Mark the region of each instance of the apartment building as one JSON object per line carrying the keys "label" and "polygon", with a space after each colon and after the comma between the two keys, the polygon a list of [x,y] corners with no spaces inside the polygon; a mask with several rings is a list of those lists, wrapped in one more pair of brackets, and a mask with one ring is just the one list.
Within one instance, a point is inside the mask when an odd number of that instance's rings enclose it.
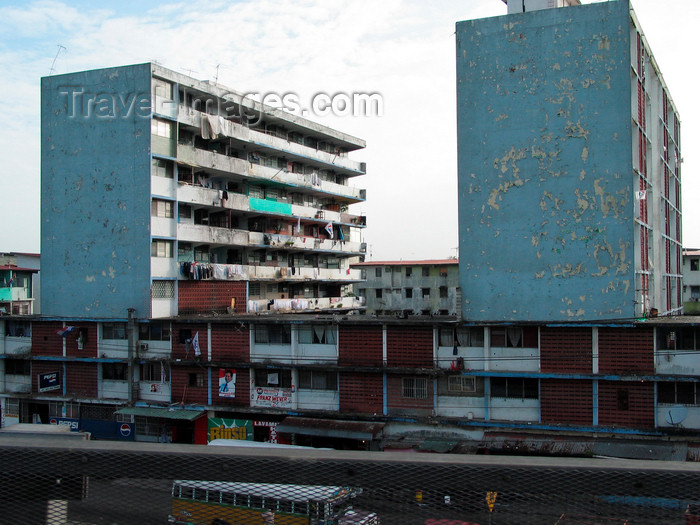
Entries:
{"label": "apartment building", "polygon": [[684,313],[687,315],[696,315],[700,313],[700,250],[694,249],[683,249],[683,264],[682,268],[683,282],[683,297]]}
{"label": "apartment building", "polygon": [[509,0],[507,16],[457,22],[457,82],[460,260],[463,317],[472,320],[603,320],[679,314],[682,307],[681,264],[681,233],[680,122],[676,108],[629,0],[617,0],[581,5],[574,1]]}
{"label": "apartment building", "polygon": [[360,269],[362,282],[355,285],[355,293],[365,302],[367,314],[380,315],[397,315],[403,317],[418,315],[429,315],[458,316],[460,312],[459,263],[457,259],[438,260],[392,261],[372,261],[352,264],[353,268]]}
{"label": "apartment building", "polygon": [[220,84],[195,79],[150,63],[45,77],[42,82],[42,257],[45,276],[44,313],[55,316],[81,315],[126,319],[128,309],[138,318],[156,318],[193,313],[244,313],[248,311],[306,311],[360,306],[345,294],[360,275],[349,267],[366,252],[360,231],[366,226],[365,216],[351,214],[350,205],[365,201],[365,190],[352,185],[355,178],[365,173],[365,164],[350,158],[349,154],[366,146],[364,141],[281,110],[264,106]]}
{"label": "apartment building", "polygon": [[463,323],[442,318],[419,317],[404,319],[360,316],[246,315],[233,320],[220,317],[120,322],[100,320],[11,317],[0,319],[0,391],[3,425],[19,422],[54,422],[93,432],[99,438],[206,443],[219,437],[347,448],[379,448],[418,433],[426,440],[437,434],[471,435],[472,441],[488,440],[489,433],[523,428],[546,435],[559,430],[579,436],[593,432],[617,437],[662,436],[691,440],[700,428],[700,373],[696,357],[700,342],[696,317],[658,318],[643,321],[582,323]]}
{"label": "apartment building", "polygon": [[0,314],[30,315],[40,313],[39,299],[40,295],[39,274],[39,254],[8,252],[10,253],[0,253]]}

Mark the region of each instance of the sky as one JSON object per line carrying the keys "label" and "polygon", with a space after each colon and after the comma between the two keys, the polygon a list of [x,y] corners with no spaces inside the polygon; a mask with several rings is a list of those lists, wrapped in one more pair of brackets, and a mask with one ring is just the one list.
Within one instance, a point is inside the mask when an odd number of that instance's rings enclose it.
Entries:
{"label": "sky", "polygon": [[[367,164],[367,175],[352,179],[351,184],[367,190],[367,202],[352,207],[350,212],[366,214],[368,226],[362,240],[368,243],[368,260],[412,260],[457,257],[457,169],[455,95],[455,21],[507,14],[502,0],[447,0],[428,3],[420,0],[275,0],[170,2],[165,0],[108,2],[0,1],[0,92],[5,94],[0,103],[5,122],[0,133],[0,151],[5,159],[0,181],[0,252],[40,252],[40,208],[51,204],[40,202],[40,78],[47,75],[152,61],[197,78],[216,81],[240,92],[295,94],[305,103],[316,94],[379,93],[383,103],[382,115],[310,117],[317,121],[365,140],[368,146],[351,157]],[[689,61],[696,44],[693,37],[700,14],[700,3],[695,0],[631,0],[634,9],[682,119],[683,246],[700,248],[700,207],[695,206],[700,190],[697,178],[700,116],[696,93],[697,69]]]}

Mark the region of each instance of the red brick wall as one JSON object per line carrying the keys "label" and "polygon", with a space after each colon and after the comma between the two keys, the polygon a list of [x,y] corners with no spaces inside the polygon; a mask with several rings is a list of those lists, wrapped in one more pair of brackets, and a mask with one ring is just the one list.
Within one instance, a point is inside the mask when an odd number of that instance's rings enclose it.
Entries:
{"label": "red brick wall", "polygon": [[237,322],[229,324],[212,324],[212,360],[229,360],[237,362],[250,362],[250,334],[249,325],[244,325]]}
{"label": "red brick wall", "polygon": [[70,362],[66,364],[66,391],[68,396],[84,397],[97,398],[97,376],[98,372],[96,363]]}
{"label": "red brick wall", "polygon": [[378,374],[356,373],[345,373],[341,372],[339,380],[339,400],[340,412],[348,413],[376,414],[381,415],[383,410],[383,384],[382,375]]}
{"label": "red brick wall", "polygon": [[[171,369],[171,390],[173,402],[188,404],[201,404],[206,405],[208,402],[207,391],[208,393],[208,373],[206,368],[198,367],[185,367],[173,366]],[[203,386],[199,387],[189,385],[189,373],[203,374]]]}
{"label": "red brick wall", "polygon": [[[403,377],[410,377],[408,376],[390,375],[387,379],[387,404],[389,415],[410,415],[423,416],[432,414],[433,404],[433,382],[432,378],[424,376],[427,380],[427,396],[423,399],[402,398],[402,393]],[[418,376],[409,376],[412,377],[420,377]]]}
{"label": "red brick wall", "polygon": [[592,373],[592,328],[585,328],[542,327],[540,333],[540,360],[542,372]]}
{"label": "red brick wall", "polygon": [[201,359],[206,361],[208,350],[208,336],[206,323],[187,324],[181,323],[173,323],[171,337],[172,357],[182,359],[194,359],[194,350],[191,343],[189,346],[189,351],[187,351],[187,345],[180,343],[180,330],[190,330],[192,339],[199,332],[199,344],[201,352]]}
{"label": "red brick wall", "polygon": [[598,332],[599,368],[600,373],[611,373],[618,374],[637,373],[654,374],[653,328],[600,328]]}
{"label": "red brick wall", "polygon": [[341,324],[339,328],[339,357],[338,361],[340,365],[351,366],[368,366],[377,367],[382,366],[383,334],[381,326],[345,326]]}
{"label": "red brick wall", "polygon": [[246,313],[246,281],[189,281],[179,280],[178,285],[178,306],[180,314],[195,313],[209,313],[214,312],[225,313],[231,304],[231,299],[235,298],[235,313]]}
{"label": "red brick wall", "polygon": [[61,322],[48,322],[34,321],[32,324],[32,354],[44,356],[59,356],[63,355],[63,338],[55,333],[64,326]]}
{"label": "red brick wall", "polygon": [[[653,382],[614,382],[600,381],[598,386],[599,396],[599,412],[598,421],[600,426],[608,426],[634,428],[652,428],[654,424],[654,387]],[[618,406],[620,391],[626,391],[628,407],[625,411]]]}
{"label": "red brick wall", "polygon": [[[97,340],[98,336],[96,323],[77,323],[70,322],[69,325],[74,326],[75,330],[66,336],[66,351],[68,356],[73,357],[88,357],[93,358],[97,357]],[[83,349],[79,351],[77,339],[79,334],[79,329],[82,329],[86,331],[86,341],[83,345]]]}
{"label": "red brick wall", "polygon": [[540,397],[542,422],[548,424],[566,424],[591,426],[593,422],[593,395],[592,382],[583,380],[549,379],[542,379],[540,385]]}
{"label": "red brick wall", "polygon": [[433,365],[433,330],[431,327],[427,328],[411,326],[389,326],[387,329],[387,364],[391,367],[412,367],[431,368]]}

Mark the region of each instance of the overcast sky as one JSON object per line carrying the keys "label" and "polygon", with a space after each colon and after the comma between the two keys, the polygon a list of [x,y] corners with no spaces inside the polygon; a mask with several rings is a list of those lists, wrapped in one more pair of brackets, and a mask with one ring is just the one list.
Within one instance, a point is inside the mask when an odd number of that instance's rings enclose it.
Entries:
{"label": "overcast sky", "polygon": [[[506,14],[502,0],[470,0],[427,2],[419,0],[352,1],[308,0],[192,1],[185,2],[123,0],[119,2],[76,1],[0,2],[0,102],[4,121],[0,135],[0,151],[5,159],[0,178],[0,251],[40,251],[40,77],[54,74],[152,61],[201,79],[215,80],[241,92],[296,93],[305,102],[317,93],[380,93],[384,101],[383,116],[314,119],[367,141],[367,148],[353,157],[368,164],[367,175],[354,179],[353,184],[367,189],[367,202],[355,208],[368,216],[368,227],[363,234],[373,260],[444,258],[457,255],[457,204],[455,78],[455,21]],[[633,0],[633,4],[682,120],[684,247],[700,247],[700,212],[695,204],[700,187],[697,181],[700,108],[697,104],[697,69],[691,61],[697,43],[692,39],[700,13],[700,2],[692,0]]]}

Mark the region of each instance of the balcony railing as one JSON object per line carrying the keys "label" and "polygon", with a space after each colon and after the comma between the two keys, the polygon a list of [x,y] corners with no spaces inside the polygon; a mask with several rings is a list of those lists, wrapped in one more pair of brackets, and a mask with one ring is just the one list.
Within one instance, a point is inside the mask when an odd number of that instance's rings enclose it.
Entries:
{"label": "balcony railing", "polygon": [[218,153],[180,144],[177,149],[177,157],[179,161],[192,165],[225,173],[233,173],[246,177],[260,179],[271,180],[294,187],[299,187],[335,195],[360,202],[365,200],[365,190],[356,187],[344,185],[320,179],[314,179],[311,174],[292,173],[284,169],[270,167],[251,163],[247,160],[229,156]]}
{"label": "balcony railing", "polygon": [[324,297],[322,298],[274,299],[271,304],[267,299],[248,301],[248,310],[250,313],[267,311],[282,312],[307,311],[330,309],[349,309],[364,307],[364,298],[358,297]]}
{"label": "balcony railing", "polygon": [[[270,149],[283,152],[289,157],[297,157],[301,160],[309,159],[326,164],[336,169],[355,175],[364,173],[363,164],[342,156],[316,149],[271,135],[262,132],[225,119],[219,119],[220,131],[222,135],[264,149]],[[180,105],[178,116],[178,120],[183,123],[201,129],[202,112]]]}

